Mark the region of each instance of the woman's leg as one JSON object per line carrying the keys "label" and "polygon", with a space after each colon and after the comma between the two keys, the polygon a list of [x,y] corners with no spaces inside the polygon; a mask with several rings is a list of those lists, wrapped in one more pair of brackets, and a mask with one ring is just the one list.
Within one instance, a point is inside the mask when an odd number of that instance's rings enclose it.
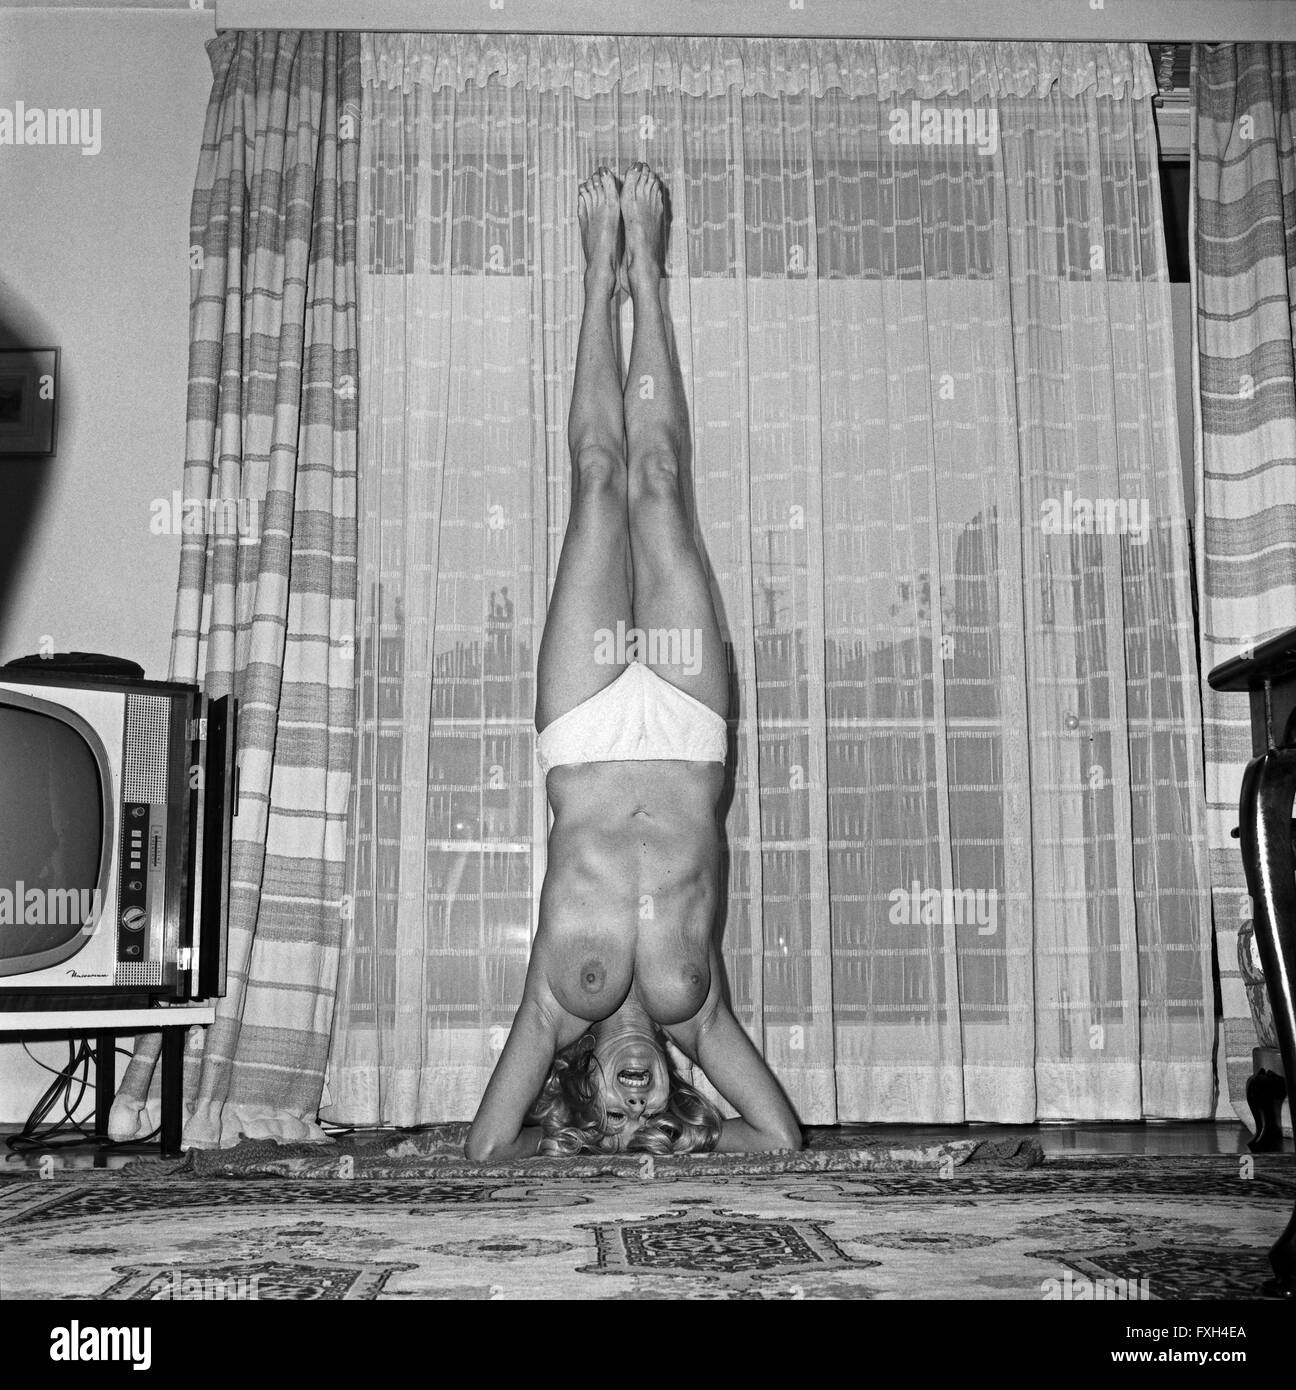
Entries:
{"label": "woman's leg", "polygon": [[694,539],[680,483],[680,460],[687,438],[687,419],[676,367],[671,360],[661,299],[665,194],[657,175],[640,162],[627,171],[620,198],[625,235],[625,267],[634,308],[633,340],[624,398],[625,430],[628,450],[629,528],[634,580],[634,626],[645,634],[648,651],[640,656],[664,678],[724,716],[728,714],[728,674],[723,644],[706,573]]}
{"label": "woman's leg", "polygon": [[630,559],[627,529],[627,480],[622,399],[612,311],[617,282],[621,222],[616,177],[604,167],[579,186],[579,214],[586,265],[584,284],[585,295],[568,429],[573,474],[569,517],[539,654],[535,721],[538,731],[606,686],[624,670],[624,662],[607,661],[609,645],[618,656],[615,635],[631,627]]}

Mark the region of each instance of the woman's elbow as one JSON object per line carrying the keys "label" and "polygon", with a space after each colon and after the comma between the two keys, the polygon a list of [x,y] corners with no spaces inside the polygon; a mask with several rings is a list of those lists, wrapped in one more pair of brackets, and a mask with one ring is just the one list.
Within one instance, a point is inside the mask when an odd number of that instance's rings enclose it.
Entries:
{"label": "woman's elbow", "polygon": [[469,1162],[478,1163],[489,1163],[496,1157],[496,1146],[490,1139],[471,1129],[465,1143],[465,1157]]}
{"label": "woman's elbow", "polygon": [[801,1128],[794,1123],[781,1127],[772,1137],[771,1150],[775,1152],[800,1152],[805,1147],[803,1134]]}

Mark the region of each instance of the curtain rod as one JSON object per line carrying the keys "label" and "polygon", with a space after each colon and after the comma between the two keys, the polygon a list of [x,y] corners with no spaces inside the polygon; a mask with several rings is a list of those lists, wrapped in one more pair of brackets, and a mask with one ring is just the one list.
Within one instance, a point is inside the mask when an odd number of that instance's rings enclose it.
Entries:
{"label": "curtain rod", "polygon": [[957,40],[1196,42],[1296,40],[1296,4],[1291,0],[1109,0],[1019,0],[827,0],[638,0],[614,5],[607,0],[197,0],[197,7],[214,9],[217,29],[298,29],[632,36],[942,39]]}

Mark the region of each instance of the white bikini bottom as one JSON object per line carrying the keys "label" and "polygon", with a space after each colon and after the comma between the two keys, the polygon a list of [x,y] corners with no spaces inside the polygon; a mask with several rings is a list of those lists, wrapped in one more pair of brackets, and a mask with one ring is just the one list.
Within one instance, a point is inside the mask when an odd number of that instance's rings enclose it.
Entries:
{"label": "white bikini bottom", "polygon": [[548,725],[538,737],[536,747],[538,764],[545,775],[554,766],[597,762],[675,760],[725,763],[727,747],[726,722],[720,715],[640,662],[631,662],[613,682]]}

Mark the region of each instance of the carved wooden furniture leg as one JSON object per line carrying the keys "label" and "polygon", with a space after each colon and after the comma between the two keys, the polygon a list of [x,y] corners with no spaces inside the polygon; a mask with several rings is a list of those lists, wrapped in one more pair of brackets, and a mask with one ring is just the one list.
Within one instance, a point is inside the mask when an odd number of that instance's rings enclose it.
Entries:
{"label": "carved wooden furniture leg", "polygon": [[1246,1098],[1253,1117],[1255,1132],[1247,1147],[1253,1153],[1281,1151],[1283,1146],[1281,1119],[1281,1109],[1287,1093],[1284,1078],[1273,1070],[1263,1069],[1249,1077],[1246,1088]]}
{"label": "carved wooden furniture leg", "polygon": [[1280,1056],[1275,1048],[1264,1047],[1253,1048],[1253,1072],[1247,1083],[1246,1096],[1254,1121],[1254,1136],[1247,1147],[1252,1153],[1281,1151],[1283,1147],[1282,1118],[1282,1107],[1288,1093]]}
{"label": "carved wooden furniture leg", "polygon": [[[1293,852],[1291,820],[1296,793],[1296,628],[1287,629],[1214,668],[1207,677],[1213,690],[1247,692],[1250,706],[1253,758],[1245,771],[1240,801],[1239,835],[1248,890],[1254,902],[1255,947],[1259,956],[1287,1084],[1296,1090],[1296,856]],[[1266,1295],[1296,1299],[1296,1208],[1269,1256],[1276,1277],[1263,1285]]]}
{"label": "carved wooden furniture leg", "polygon": [[[1296,1078],[1296,870],[1291,841],[1291,817],[1296,795],[1296,748],[1274,748],[1247,764],[1240,803],[1240,839],[1248,887],[1254,903],[1256,945],[1264,971],[1286,1076]],[[1269,1253],[1276,1278],[1265,1283],[1265,1294],[1296,1299],[1296,1208],[1286,1228]]]}

